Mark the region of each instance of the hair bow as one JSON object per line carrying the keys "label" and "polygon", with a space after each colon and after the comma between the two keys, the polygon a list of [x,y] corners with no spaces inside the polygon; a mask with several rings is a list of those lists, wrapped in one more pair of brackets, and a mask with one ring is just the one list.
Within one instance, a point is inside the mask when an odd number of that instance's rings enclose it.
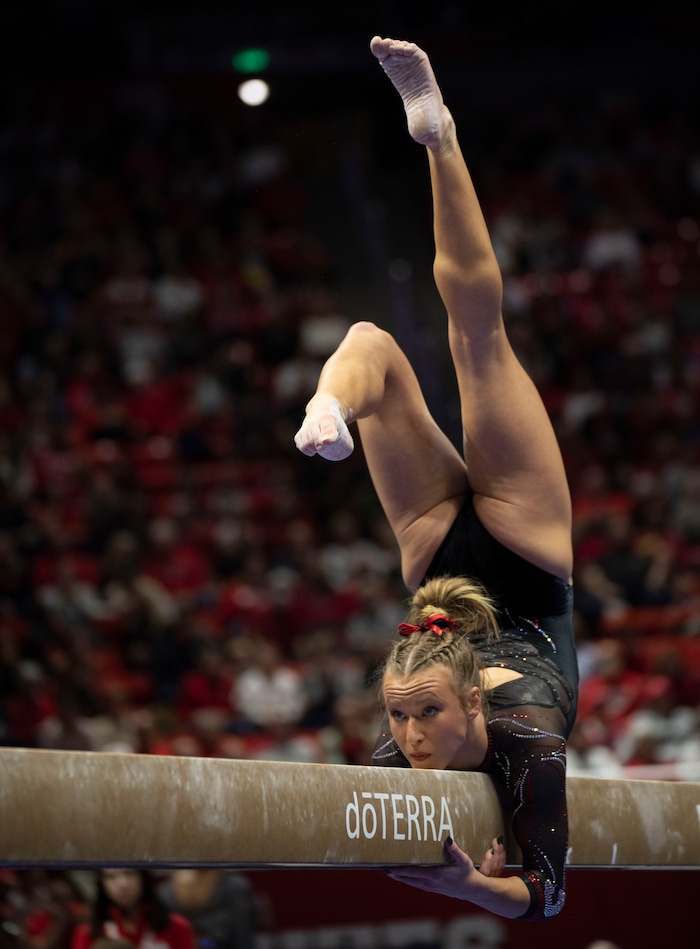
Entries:
{"label": "hair bow", "polygon": [[416,632],[422,632],[429,631],[434,632],[437,636],[442,636],[445,629],[458,629],[460,625],[458,622],[438,613],[432,615],[425,619],[421,625],[414,625],[406,623],[402,623],[398,625],[398,632],[402,635],[406,636]]}

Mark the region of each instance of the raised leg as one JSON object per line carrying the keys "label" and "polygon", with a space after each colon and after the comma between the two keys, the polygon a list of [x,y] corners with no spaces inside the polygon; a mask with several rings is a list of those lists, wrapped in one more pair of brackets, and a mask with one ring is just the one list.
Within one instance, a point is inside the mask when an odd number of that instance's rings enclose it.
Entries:
{"label": "raised leg", "polygon": [[460,392],[465,456],[477,510],[485,526],[505,545],[540,566],[567,580],[571,570],[571,520],[569,491],[561,456],[547,412],[534,386],[514,354],[507,337],[501,312],[502,280],[475,190],[458,142],[453,119],[443,100],[427,55],[414,44],[374,36],[370,47],[403,99],[410,134],[427,149],[434,208],[435,280],[448,314],[448,335]]}
{"label": "raised leg", "polygon": [[357,420],[367,465],[377,494],[399,543],[405,582],[411,589],[417,585],[468,490],[466,467],[463,459],[432,418],[413,370],[404,354],[390,335],[372,323],[355,323],[337,350],[326,363],[320,377],[316,393],[307,405],[306,418],[295,439],[298,449],[308,455],[318,454],[330,460],[341,460],[351,454],[353,443],[347,424]]}

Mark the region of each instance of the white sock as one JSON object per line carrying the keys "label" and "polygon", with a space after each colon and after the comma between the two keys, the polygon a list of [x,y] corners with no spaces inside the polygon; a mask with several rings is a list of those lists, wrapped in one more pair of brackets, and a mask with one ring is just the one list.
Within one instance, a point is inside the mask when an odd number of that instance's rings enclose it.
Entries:
{"label": "white sock", "polygon": [[404,104],[410,135],[418,142],[432,148],[437,148],[451,119],[449,112],[445,106],[427,54],[413,43],[375,36],[370,43],[371,50],[401,96]]}
{"label": "white sock", "polygon": [[354,451],[354,442],[342,414],[339,403],[334,398],[316,405],[311,408],[295,438],[295,445],[304,454],[310,456],[317,454],[328,460],[339,461],[348,457]]}

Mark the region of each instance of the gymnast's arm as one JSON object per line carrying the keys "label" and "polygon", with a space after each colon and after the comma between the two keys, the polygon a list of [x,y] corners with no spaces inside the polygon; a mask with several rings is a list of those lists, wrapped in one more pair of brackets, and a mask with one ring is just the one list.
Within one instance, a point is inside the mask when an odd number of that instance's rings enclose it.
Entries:
{"label": "gymnast's arm", "polygon": [[[565,867],[568,844],[568,818],[566,796],[566,774],[565,741],[552,725],[557,716],[549,709],[550,714],[538,719],[541,737],[529,741],[521,739],[520,744],[524,750],[519,758],[510,762],[509,788],[513,806],[512,829],[523,856],[523,873],[521,877],[530,892],[531,902],[522,918],[536,920],[555,916],[562,910],[565,900]],[[547,719],[551,719],[549,729]]]}
{"label": "gymnast's arm", "polygon": [[[448,838],[445,844],[445,854],[452,861],[443,867],[396,867],[387,872],[392,879],[432,892],[468,901],[495,914],[511,919],[540,920],[557,915],[563,907],[565,899],[564,882],[564,864],[567,836],[566,807],[564,790],[560,785],[557,806],[551,807],[546,800],[540,806],[531,801],[520,809],[513,822],[515,835],[523,853],[523,873],[501,877],[505,862],[505,849],[502,843],[495,841],[491,850],[487,852],[481,865],[478,869],[469,855]],[[542,846],[548,842],[551,848],[548,853]],[[555,837],[555,841],[545,840],[547,836]],[[527,836],[527,827],[533,836]],[[540,824],[547,826],[548,832]]]}

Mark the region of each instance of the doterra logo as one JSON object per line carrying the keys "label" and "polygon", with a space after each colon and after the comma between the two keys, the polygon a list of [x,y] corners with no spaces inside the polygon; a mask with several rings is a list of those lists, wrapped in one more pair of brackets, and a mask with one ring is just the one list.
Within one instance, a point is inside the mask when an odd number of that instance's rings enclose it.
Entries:
{"label": "doterra logo", "polygon": [[440,816],[436,819],[436,805],[432,797],[425,795],[419,797],[409,794],[362,791],[358,799],[358,793],[354,791],[350,802],[346,805],[346,830],[348,838],[353,839],[362,837],[371,839],[378,835],[382,840],[390,836],[395,840],[443,840],[445,836],[454,836],[451,816],[448,804],[444,797],[440,797]]}

